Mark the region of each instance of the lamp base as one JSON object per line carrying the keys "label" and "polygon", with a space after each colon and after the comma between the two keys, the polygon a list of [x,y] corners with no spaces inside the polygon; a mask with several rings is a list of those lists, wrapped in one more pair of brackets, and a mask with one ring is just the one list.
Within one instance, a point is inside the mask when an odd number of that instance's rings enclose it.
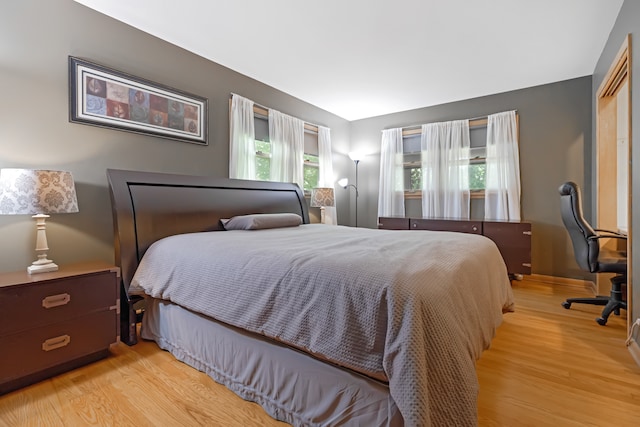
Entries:
{"label": "lamp base", "polygon": [[42,263],[36,260],[32,265],[28,266],[27,270],[29,274],[33,274],[49,272],[56,271],[58,270],[58,265],[47,259],[48,263]]}
{"label": "lamp base", "polygon": [[58,270],[58,266],[47,258],[48,245],[46,235],[46,225],[45,220],[50,216],[45,214],[37,214],[32,217],[36,219],[37,232],[36,233],[36,246],[35,250],[37,254],[38,259],[31,264],[27,269],[28,273],[32,274],[56,271]]}

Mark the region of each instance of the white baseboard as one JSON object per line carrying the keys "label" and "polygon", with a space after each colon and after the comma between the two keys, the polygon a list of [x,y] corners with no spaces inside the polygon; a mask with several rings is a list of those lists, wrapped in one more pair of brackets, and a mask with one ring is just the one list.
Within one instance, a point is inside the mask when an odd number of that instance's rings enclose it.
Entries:
{"label": "white baseboard", "polygon": [[535,274],[524,276],[524,280],[538,282],[553,285],[558,285],[572,287],[581,289],[585,289],[591,292],[596,296],[597,290],[597,285],[592,281],[570,278],[561,277]]}
{"label": "white baseboard", "polygon": [[639,367],[640,365],[640,347],[637,342],[633,341],[631,341],[627,347],[629,350],[629,352],[638,365]]}
{"label": "white baseboard", "polygon": [[627,348],[638,365],[639,367],[640,365],[640,347],[636,341],[632,339],[629,343]]}
{"label": "white baseboard", "polygon": [[638,341],[640,338],[640,318],[631,324],[629,335],[629,337],[626,342],[627,347],[632,356],[638,365],[640,366],[640,346],[638,345]]}

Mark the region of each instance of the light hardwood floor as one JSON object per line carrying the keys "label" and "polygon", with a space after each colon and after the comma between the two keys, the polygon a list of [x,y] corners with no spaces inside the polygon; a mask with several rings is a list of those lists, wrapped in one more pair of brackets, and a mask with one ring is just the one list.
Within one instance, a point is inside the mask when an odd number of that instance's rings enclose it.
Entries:
{"label": "light hardwood floor", "polygon": [[516,312],[505,315],[489,350],[485,351],[476,365],[480,384],[479,412],[480,426],[640,426],[640,369],[626,348],[626,312],[622,311],[622,316],[610,316],[607,326],[600,326],[595,321],[603,307],[575,303],[568,311],[559,305],[565,298],[590,294],[582,289],[524,281],[512,283],[516,299]]}
{"label": "light hardwood floor", "polygon": [[[626,329],[624,317],[612,317],[605,328],[594,322],[601,308],[575,304],[570,311],[563,309],[559,303],[567,297],[587,294],[584,290],[563,286],[556,286],[524,280],[513,285],[517,303],[516,312],[506,314],[490,349],[484,352],[476,367],[480,383],[479,408],[480,426],[640,426],[640,369],[625,348]],[[132,348],[120,343],[112,348],[112,357],[0,397],[0,426],[159,426],[271,426],[284,425],[268,417],[259,406],[242,400],[204,375],[181,363],[149,342],[142,342]]]}

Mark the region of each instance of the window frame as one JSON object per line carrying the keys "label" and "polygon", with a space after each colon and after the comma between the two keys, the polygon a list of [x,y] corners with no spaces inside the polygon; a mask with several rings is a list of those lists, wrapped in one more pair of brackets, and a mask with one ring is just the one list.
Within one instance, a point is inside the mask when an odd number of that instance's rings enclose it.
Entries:
{"label": "window frame", "polygon": [[[319,169],[319,155],[318,126],[305,122],[304,123],[304,133],[307,134],[315,135],[315,148],[316,153],[308,152],[304,149],[303,156],[313,156],[318,158],[318,162],[312,162],[303,158],[303,177],[304,175],[304,169],[310,167]],[[269,112],[267,108],[254,104],[253,112],[254,114],[254,122],[256,119],[265,120],[268,122]],[[256,162],[258,158],[269,159],[269,165],[270,167],[271,153],[265,153],[257,149],[256,150],[255,154],[256,156]],[[303,192],[306,197],[310,197],[311,191],[306,189],[302,188]],[[263,143],[270,144],[270,141],[268,141],[255,139],[255,141],[260,141]],[[318,185],[317,181],[315,186]]]}
{"label": "window frame", "polygon": [[[402,132],[403,144],[404,146],[404,137],[421,134],[422,130],[421,126],[417,127],[413,127],[403,128]],[[488,118],[478,118],[469,120],[469,128],[487,127],[488,123]],[[418,199],[422,199],[422,191],[416,190],[406,190],[405,188],[404,195],[405,200]],[[470,199],[485,199],[485,189],[481,190],[470,190]],[[477,156],[472,159],[469,159],[470,164],[477,164],[482,163],[486,164],[486,150],[485,152],[485,157]],[[417,162],[403,162],[403,168],[406,169]],[[406,153],[403,152],[403,156],[420,154],[414,152]],[[519,118],[516,114],[516,120]],[[518,128],[519,130],[519,124],[517,120]]]}

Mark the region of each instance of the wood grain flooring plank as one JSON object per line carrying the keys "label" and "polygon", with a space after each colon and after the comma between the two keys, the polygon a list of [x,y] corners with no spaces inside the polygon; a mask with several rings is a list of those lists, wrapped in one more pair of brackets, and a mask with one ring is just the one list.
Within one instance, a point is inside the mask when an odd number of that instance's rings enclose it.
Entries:
{"label": "wood grain flooring plank", "polygon": [[[574,304],[569,311],[559,305],[567,297],[588,295],[587,289],[525,280],[512,283],[516,301],[516,312],[506,314],[489,349],[483,353],[476,365],[480,388],[478,402],[480,427],[560,426],[635,427],[640,425],[640,369],[625,347],[626,331],[626,311],[620,316],[612,316],[604,328],[594,321],[602,307]],[[245,401],[204,374],[180,362],[152,342],[142,341],[132,348],[120,343],[112,347],[110,357],[15,392],[0,396],[0,427],[45,426],[215,426],[225,427],[282,426],[286,424],[271,419],[258,404]]]}

